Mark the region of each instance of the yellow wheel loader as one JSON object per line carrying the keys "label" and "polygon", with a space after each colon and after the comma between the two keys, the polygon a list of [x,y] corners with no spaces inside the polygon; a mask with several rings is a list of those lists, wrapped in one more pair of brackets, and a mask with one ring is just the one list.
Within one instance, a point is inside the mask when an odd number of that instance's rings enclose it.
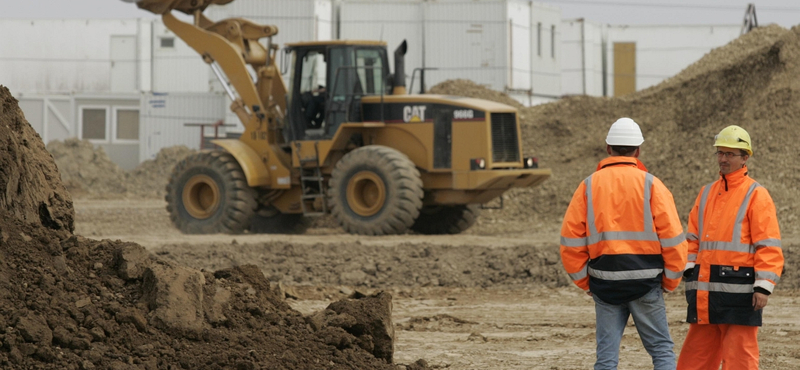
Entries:
{"label": "yellow wheel loader", "polygon": [[[138,0],[137,6],[162,16],[164,24],[191,47],[209,64],[232,100],[232,108],[246,129],[239,139],[213,140],[220,150],[199,152],[176,165],[167,188],[167,207],[172,221],[183,233],[302,233],[309,226],[309,217],[330,214],[350,233],[369,235],[401,234],[410,230],[426,234],[460,233],[474,224],[481,205],[500,197],[509,188],[535,186],[551,176],[550,169],[539,169],[535,157],[523,158],[517,110],[512,107],[488,101],[461,97],[406,93],[404,67],[405,41],[394,52],[395,73],[390,75],[385,42],[338,40],[289,44],[283,49],[289,80],[285,86],[275,59],[280,50],[271,38],[279,32],[275,26],[259,25],[240,18],[212,22],[202,12],[211,4],[226,4],[233,0]],[[174,9],[194,16],[192,23],[180,21],[171,13]]]}

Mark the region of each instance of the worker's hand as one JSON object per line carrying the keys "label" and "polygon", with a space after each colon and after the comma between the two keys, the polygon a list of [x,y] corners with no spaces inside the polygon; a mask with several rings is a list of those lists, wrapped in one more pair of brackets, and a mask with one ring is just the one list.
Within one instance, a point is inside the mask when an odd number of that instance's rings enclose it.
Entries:
{"label": "worker's hand", "polygon": [[593,296],[591,291],[587,290],[585,291],[587,295],[591,297],[592,296]]}
{"label": "worker's hand", "polygon": [[757,292],[754,292],[752,300],[752,304],[754,308],[754,312],[755,311],[762,309],[767,305],[769,296],[765,294]]}

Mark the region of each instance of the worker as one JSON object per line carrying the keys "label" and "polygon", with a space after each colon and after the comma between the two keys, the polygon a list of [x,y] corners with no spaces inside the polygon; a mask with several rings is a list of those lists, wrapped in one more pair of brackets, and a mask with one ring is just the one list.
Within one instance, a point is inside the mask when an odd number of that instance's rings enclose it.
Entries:
{"label": "worker", "polygon": [[583,181],[574,193],[562,223],[560,251],[563,265],[574,283],[594,299],[596,314],[596,355],[595,370],[616,369],[619,361],[619,346],[628,320],[631,315],[644,346],[651,357],[656,370],[675,370],[676,360],[667,320],[663,292],[672,292],[679,284],[686,264],[688,247],[672,194],[659,179],[648,172],[638,159],[641,145],[644,141],[639,125],[630,118],[620,118],[611,126],[606,138],[606,151],[609,156],[601,161],[597,171]]}
{"label": "worker", "polygon": [[781,275],[784,263],[779,227],[774,204],[767,190],[748,175],[747,161],[753,153],[751,138],[743,128],[729,125],[715,137],[716,157],[719,167],[719,179],[702,188],[690,213],[687,237],[689,244],[689,258],[684,275],[686,279],[687,317],[690,327],[679,357],[678,369],[719,369],[722,362],[722,369],[759,369],[759,355],[757,331],[762,324],[762,311]]}

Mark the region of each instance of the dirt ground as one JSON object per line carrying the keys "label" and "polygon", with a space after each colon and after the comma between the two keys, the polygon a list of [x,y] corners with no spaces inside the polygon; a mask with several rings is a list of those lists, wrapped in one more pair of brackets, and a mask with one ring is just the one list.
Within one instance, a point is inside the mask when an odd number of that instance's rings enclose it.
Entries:
{"label": "dirt ground", "polygon": [[[396,334],[395,363],[408,364],[422,358],[433,368],[462,369],[585,369],[592,367],[594,356],[594,313],[592,299],[571,285],[557,259],[558,232],[521,231],[498,237],[490,226],[476,226],[469,235],[443,236],[406,235],[387,237],[350,236],[335,228],[312,228],[307,235],[218,235],[198,236],[182,235],[170,225],[163,200],[83,200],[75,200],[76,233],[99,239],[118,239],[136,242],[161,257],[191,267],[212,271],[246,263],[258,265],[270,281],[280,281],[290,296],[289,304],[303,314],[310,314],[357,290],[370,294],[384,289],[393,295],[393,318]],[[800,293],[796,274],[788,272],[765,308],[764,327],[760,330],[761,369],[800,369]],[[620,369],[645,369],[652,364],[630,322],[622,343]],[[685,320],[685,303],[681,289],[666,296],[671,333],[678,353],[688,330]],[[788,265],[796,264],[796,251],[800,251],[800,238],[785,234],[784,243]],[[522,229],[522,225],[512,225],[513,229]]]}

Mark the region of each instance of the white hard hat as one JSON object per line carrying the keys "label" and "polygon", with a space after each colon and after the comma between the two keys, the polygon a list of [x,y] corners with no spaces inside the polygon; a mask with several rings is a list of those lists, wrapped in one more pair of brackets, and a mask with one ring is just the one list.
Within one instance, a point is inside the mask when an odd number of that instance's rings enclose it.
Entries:
{"label": "white hard hat", "polygon": [[607,144],[613,146],[640,146],[644,140],[640,127],[636,122],[629,118],[621,118],[612,124],[607,136],[606,141]]}

